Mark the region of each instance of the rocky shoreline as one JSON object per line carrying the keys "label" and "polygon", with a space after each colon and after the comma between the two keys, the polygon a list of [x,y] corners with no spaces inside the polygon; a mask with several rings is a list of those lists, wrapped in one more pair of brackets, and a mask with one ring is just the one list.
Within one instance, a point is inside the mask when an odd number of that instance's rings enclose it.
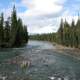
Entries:
{"label": "rocky shoreline", "polygon": [[73,48],[60,45],[56,44],[53,43],[54,46],[55,44],[55,50],[54,48],[55,51],[65,55],[68,55],[78,60],[80,60],[80,49],[76,48]]}

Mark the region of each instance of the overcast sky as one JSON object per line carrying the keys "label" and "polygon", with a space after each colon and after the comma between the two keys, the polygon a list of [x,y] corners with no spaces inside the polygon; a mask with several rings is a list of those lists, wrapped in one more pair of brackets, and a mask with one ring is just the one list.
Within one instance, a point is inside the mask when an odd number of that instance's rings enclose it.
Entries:
{"label": "overcast sky", "polygon": [[[19,18],[20,16],[23,20],[24,24],[28,26],[28,31],[30,34],[39,33],[45,33],[56,32],[58,30],[61,18],[63,18],[65,21],[65,17],[70,24],[73,18],[76,22],[77,20],[78,16],[77,18],[78,13],[80,10],[80,0],[15,0],[16,9],[17,9],[17,14]],[[14,2],[13,2],[14,0],[0,0],[0,12],[5,12],[4,16],[5,16],[6,19],[11,13]]]}

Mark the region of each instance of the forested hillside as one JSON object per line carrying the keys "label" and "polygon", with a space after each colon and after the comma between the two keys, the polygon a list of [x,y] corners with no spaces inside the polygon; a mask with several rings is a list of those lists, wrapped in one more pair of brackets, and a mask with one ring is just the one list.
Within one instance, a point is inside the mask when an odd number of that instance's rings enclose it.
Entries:
{"label": "forested hillside", "polygon": [[0,47],[18,47],[22,45],[23,45],[23,44],[28,42],[28,37],[27,26],[23,25],[23,23],[21,19],[17,17],[17,15],[16,10],[14,5],[13,10],[10,18],[9,16],[8,18],[5,22],[4,19],[4,15],[5,14],[1,13],[0,18]]}
{"label": "forested hillside", "polygon": [[44,40],[58,43],[59,44],[65,45],[66,46],[73,47],[80,48],[80,18],[78,18],[76,25],[74,20],[73,19],[71,24],[70,24],[65,20],[64,22],[62,18],[61,21],[60,26],[57,32],[55,33],[43,34],[31,35],[30,38],[31,39]]}

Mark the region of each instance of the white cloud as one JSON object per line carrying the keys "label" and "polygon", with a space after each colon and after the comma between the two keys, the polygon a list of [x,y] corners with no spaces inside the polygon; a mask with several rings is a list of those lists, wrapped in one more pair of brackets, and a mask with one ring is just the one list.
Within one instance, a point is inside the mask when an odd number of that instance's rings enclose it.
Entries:
{"label": "white cloud", "polygon": [[[22,3],[24,3],[26,5],[26,7],[28,7],[28,10],[25,12],[25,15],[29,16],[46,15],[46,14],[52,14],[52,13],[55,14],[61,11],[63,7],[63,5],[61,5],[61,2],[63,3],[65,0],[62,0],[62,1],[59,0],[22,0]],[[64,1],[62,2],[62,1]]]}
{"label": "white cloud", "polygon": [[[18,10],[20,6],[21,7],[26,7],[26,11],[22,12],[18,12],[18,17],[21,17],[23,20],[24,24],[28,25],[28,32],[30,33],[34,33],[32,34],[37,33],[45,33],[56,32],[59,27],[59,24],[62,17],[64,21],[66,17],[66,20],[70,23],[72,22],[72,18],[73,19],[77,22],[78,17],[75,15],[75,12],[73,17],[72,13],[74,13],[70,11],[72,10],[67,8],[66,10],[64,7],[65,2],[69,0],[21,0],[21,1],[20,3],[16,3],[16,6]],[[5,17],[9,16],[11,13],[11,9],[10,7],[14,4],[12,3],[8,9],[2,9],[3,12],[5,12]],[[76,5],[70,5],[74,7],[73,11],[75,8],[75,10],[79,7]]]}
{"label": "white cloud", "polygon": [[40,33],[38,34],[45,33],[52,33],[53,31],[57,32],[56,31],[55,27],[54,29],[53,26],[49,25],[47,26],[46,26],[39,28],[37,26],[29,28],[28,30],[30,30],[28,31],[33,33],[31,34],[35,34]]}
{"label": "white cloud", "polygon": [[[40,33],[55,32],[57,30],[58,26],[56,26],[56,25],[58,21],[56,21],[57,19],[57,17],[55,21],[55,15],[56,15],[63,10],[63,4],[67,1],[65,0],[22,0],[22,2],[20,2],[26,6],[26,8],[28,8],[25,12],[19,13],[18,14],[23,20],[24,23],[28,25],[28,31],[31,33]],[[50,16],[52,17],[49,17]]]}

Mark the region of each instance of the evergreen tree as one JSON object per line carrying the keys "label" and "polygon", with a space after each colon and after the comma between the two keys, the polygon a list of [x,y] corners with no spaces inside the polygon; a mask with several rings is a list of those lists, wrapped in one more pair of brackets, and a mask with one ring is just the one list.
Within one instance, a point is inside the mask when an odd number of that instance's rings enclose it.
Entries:
{"label": "evergreen tree", "polygon": [[70,40],[69,42],[70,38],[70,33],[69,35],[70,31],[70,26],[66,20],[65,19],[64,26],[64,45],[69,46],[70,44]]}
{"label": "evergreen tree", "polygon": [[75,34],[76,30],[75,32],[76,29],[74,20],[73,19],[71,24],[70,31],[70,39],[71,47],[74,47],[76,43],[75,37],[76,35]]}
{"label": "evergreen tree", "polygon": [[76,39],[76,47],[79,47],[80,49],[80,19],[79,17],[76,25],[76,37],[75,35]]}
{"label": "evergreen tree", "polygon": [[4,32],[3,28],[4,20],[3,13],[1,13],[0,20],[0,47],[3,43],[4,39]]}
{"label": "evergreen tree", "polygon": [[23,26],[22,21],[19,17],[17,24],[17,31],[15,39],[16,39],[15,42],[16,45],[18,46],[22,44],[23,40],[23,35],[24,37],[23,30]]}
{"label": "evergreen tree", "polygon": [[19,18],[18,20],[15,7],[14,5],[11,17],[8,18],[7,21],[4,22],[3,12],[0,17],[0,47],[14,47],[21,46],[23,44],[28,42],[28,37],[27,26],[24,26],[22,20]]}
{"label": "evergreen tree", "polygon": [[14,5],[13,10],[11,17],[11,31],[10,35],[11,33],[10,38],[10,45],[13,46],[15,45],[16,38],[17,30],[17,18],[15,6]]}
{"label": "evergreen tree", "polygon": [[24,38],[25,42],[28,42],[28,37],[29,39],[27,28],[27,26],[24,26]]}
{"label": "evergreen tree", "polygon": [[59,37],[59,43],[63,44],[63,30],[64,26],[63,19],[61,19],[60,27],[58,31]]}
{"label": "evergreen tree", "polygon": [[6,22],[5,20],[5,24],[4,33],[4,41],[8,43],[9,43],[10,37],[10,27],[8,19]]}

